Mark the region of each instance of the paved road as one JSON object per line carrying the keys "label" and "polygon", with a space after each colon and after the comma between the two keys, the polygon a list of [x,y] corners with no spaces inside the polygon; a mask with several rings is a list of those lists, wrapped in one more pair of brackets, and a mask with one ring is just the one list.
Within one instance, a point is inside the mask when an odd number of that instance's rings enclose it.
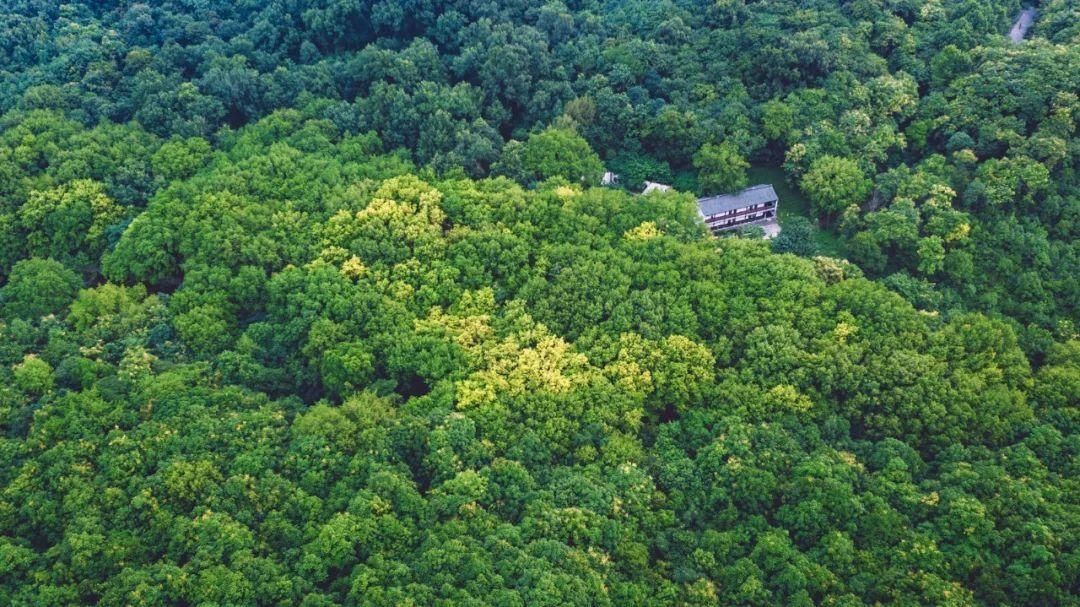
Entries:
{"label": "paved road", "polygon": [[1027,32],[1033,23],[1036,15],[1036,9],[1028,7],[1022,10],[1009,33],[1009,37],[1014,44],[1018,44],[1024,39]]}

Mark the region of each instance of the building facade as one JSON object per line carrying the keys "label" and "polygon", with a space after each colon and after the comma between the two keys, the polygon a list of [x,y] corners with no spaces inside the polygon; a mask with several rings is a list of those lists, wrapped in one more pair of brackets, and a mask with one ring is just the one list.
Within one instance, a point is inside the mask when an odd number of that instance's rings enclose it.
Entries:
{"label": "building facade", "polygon": [[762,184],[749,187],[739,192],[702,198],[698,199],[698,210],[704,222],[714,234],[748,225],[772,223],[776,221],[779,202],[778,197],[772,185]]}

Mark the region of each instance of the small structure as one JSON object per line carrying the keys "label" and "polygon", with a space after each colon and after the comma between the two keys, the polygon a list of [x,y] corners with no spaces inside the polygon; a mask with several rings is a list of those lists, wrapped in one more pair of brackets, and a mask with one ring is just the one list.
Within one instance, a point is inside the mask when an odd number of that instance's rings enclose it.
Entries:
{"label": "small structure", "polygon": [[654,182],[649,181],[645,181],[645,188],[642,193],[643,195],[648,194],[655,191],[658,192],[668,192],[671,188],[671,186]]}
{"label": "small structure", "polygon": [[698,210],[704,222],[714,234],[748,225],[762,225],[768,234],[770,225],[776,223],[779,201],[773,186],[769,184],[759,184],[736,193],[700,198],[698,202]]}
{"label": "small structure", "polygon": [[610,171],[606,171],[601,180],[601,186],[611,186],[619,184],[619,175]]}

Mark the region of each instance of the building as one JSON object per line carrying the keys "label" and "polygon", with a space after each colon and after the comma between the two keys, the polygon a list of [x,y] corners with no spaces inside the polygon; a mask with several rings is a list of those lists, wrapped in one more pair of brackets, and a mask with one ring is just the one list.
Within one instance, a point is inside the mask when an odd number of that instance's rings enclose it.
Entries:
{"label": "building", "polygon": [[601,180],[601,186],[613,186],[619,184],[619,175],[610,171],[606,171]]}
{"label": "building", "polygon": [[645,181],[645,188],[641,194],[648,194],[655,191],[658,192],[668,192],[671,188],[671,186],[654,182],[649,181]]}
{"label": "building", "polygon": [[772,185],[762,184],[749,187],[739,192],[702,198],[698,200],[699,213],[706,224],[714,234],[747,225],[775,224],[779,202],[778,197]]}

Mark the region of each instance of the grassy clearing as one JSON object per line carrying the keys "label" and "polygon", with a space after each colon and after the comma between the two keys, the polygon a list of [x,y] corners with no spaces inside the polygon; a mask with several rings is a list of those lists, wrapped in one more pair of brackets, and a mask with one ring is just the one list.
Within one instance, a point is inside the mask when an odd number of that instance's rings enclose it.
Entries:
{"label": "grassy clearing", "polygon": [[[810,203],[808,199],[796,188],[789,184],[782,168],[771,166],[754,166],[747,170],[750,185],[765,183],[772,184],[780,200],[779,219],[782,229],[785,219],[797,216],[813,220]],[[826,255],[836,257],[844,257],[844,249],[842,240],[835,232],[826,229],[814,228],[814,239],[820,253]]]}

